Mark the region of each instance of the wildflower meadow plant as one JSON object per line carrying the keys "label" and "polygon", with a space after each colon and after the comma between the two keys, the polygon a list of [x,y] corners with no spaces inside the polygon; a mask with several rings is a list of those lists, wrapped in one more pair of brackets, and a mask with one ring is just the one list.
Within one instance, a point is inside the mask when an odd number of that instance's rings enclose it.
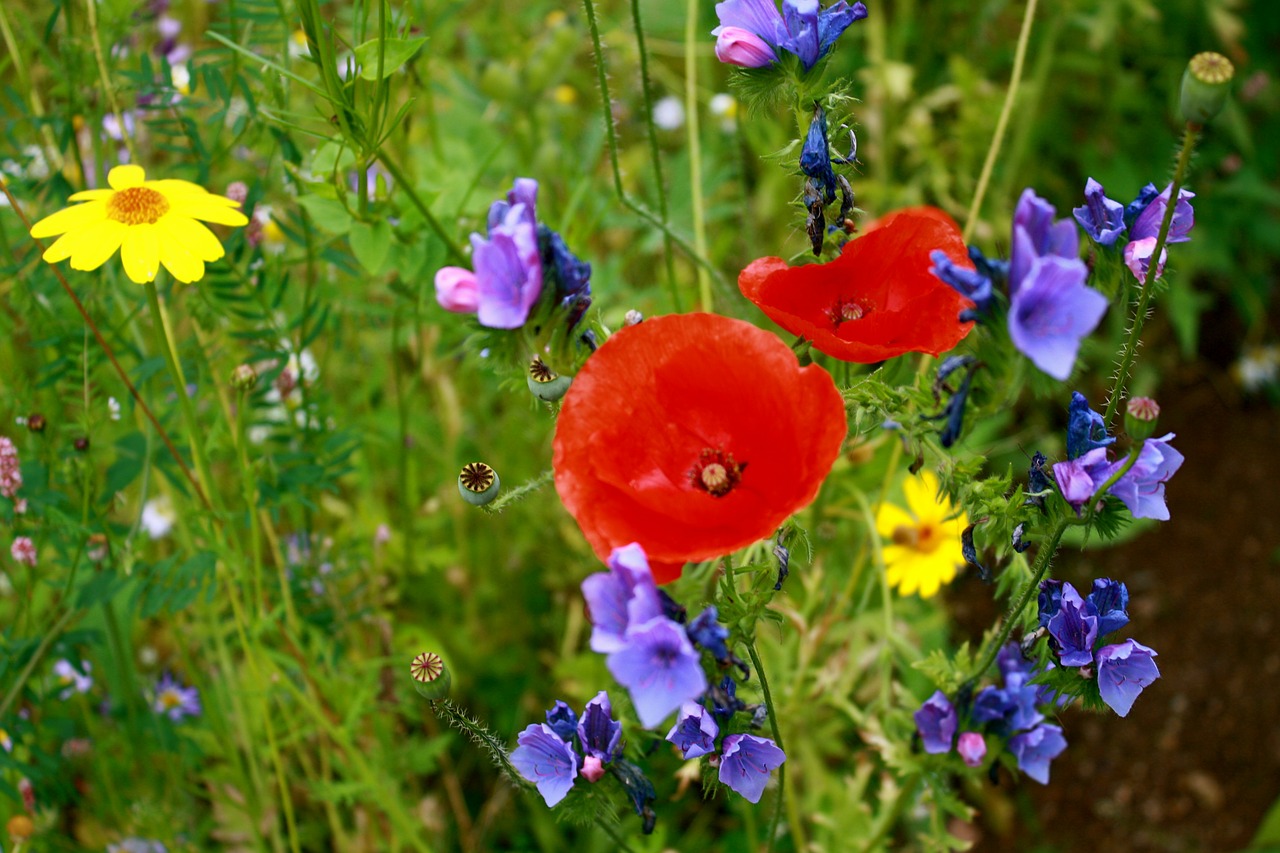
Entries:
{"label": "wildflower meadow plant", "polygon": [[[1118,560],[1110,578],[1085,579],[1072,555],[1144,529],[1161,536],[1196,446],[1176,410],[1160,415],[1158,364],[1140,353],[1152,307],[1163,307],[1173,273],[1217,232],[1211,185],[1188,188],[1194,151],[1225,103],[1233,67],[1217,53],[1192,60],[1178,101],[1185,129],[1171,176],[1142,152],[1090,164],[1101,143],[1034,165],[1025,154],[1038,109],[1013,110],[1036,17],[1029,3],[1007,80],[1004,12],[960,9],[912,21],[886,3],[743,0],[688,6],[683,71],[666,61],[678,38],[637,1],[624,20],[596,2],[423,17],[409,4],[179,4],[160,1],[41,13],[25,3],[0,6],[8,152],[2,152],[0,520],[10,551],[0,570],[0,790],[14,847],[103,850],[510,849],[957,849],[956,828],[1024,778],[1047,785],[1084,712],[1137,716],[1164,691],[1150,619],[1149,590]],[[1003,615],[979,630],[948,625],[948,607],[964,597],[991,599]],[[1081,109],[1067,138],[1092,140],[1109,130]],[[1162,127],[1153,91],[1127,117]],[[1065,87],[1047,53],[1037,91]],[[961,61],[952,27],[983,42]]]}

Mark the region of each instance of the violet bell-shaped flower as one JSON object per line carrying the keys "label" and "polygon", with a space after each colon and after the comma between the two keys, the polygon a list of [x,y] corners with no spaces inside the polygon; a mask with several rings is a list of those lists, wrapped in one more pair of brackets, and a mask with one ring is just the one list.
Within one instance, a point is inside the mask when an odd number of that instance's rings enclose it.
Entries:
{"label": "violet bell-shaped flower", "polygon": [[608,655],[606,664],[616,680],[628,689],[641,724],[648,729],[657,725],[672,712],[706,692],[707,682],[700,660],[682,626],[661,615],[639,625],[632,624],[626,631],[624,647]]}
{"label": "violet bell-shaped flower", "polygon": [[926,752],[930,754],[942,754],[950,751],[957,726],[957,714],[951,702],[941,690],[934,693],[913,715]]}
{"label": "violet bell-shaped flower", "polygon": [[1095,609],[1082,598],[1071,583],[1063,583],[1058,612],[1049,619],[1047,629],[1057,646],[1060,661],[1062,665],[1076,667],[1085,666],[1093,662],[1093,645],[1099,634],[1098,630],[1099,620]]}
{"label": "violet bell-shaped flower", "polygon": [[748,734],[734,734],[726,737],[723,742],[719,774],[719,780],[753,804],[758,803],[772,771],[786,762],[786,755],[772,740]]}
{"label": "violet bell-shaped flower", "polygon": [[582,582],[581,589],[589,611],[593,628],[590,644],[593,651],[604,654],[615,652],[627,646],[625,635],[629,624],[640,624],[663,614],[662,604],[643,549],[639,544],[634,543],[614,549],[609,558],[609,572],[593,574]]}
{"label": "violet bell-shaped flower", "polygon": [[719,733],[719,727],[713,716],[702,704],[690,702],[682,706],[676,723],[668,733],[666,739],[678,748],[686,760],[715,753],[715,740]]}
{"label": "violet bell-shaped flower", "polygon": [[[1176,436],[1170,432],[1162,437],[1145,440],[1135,465],[1111,488],[1110,493],[1118,496],[1135,518],[1150,518],[1165,521],[1169,520],[1170,516],[1165,500],[1165,483],[1180,469],[1185,457],[1167,443]],[[1123,465],[1123,458],[1108,468],[1104,481]]]}
{"label": "violet bell-shaped flower", "polygon": [[1029,731],[1015,735],[1009,742],[1009,749],[1016,756],[1018,768],[1032,779],[1046,785],[1049,780],[1049,763],[1065,750],[1067,745],[1060,727],[1049,724],[1042,724]]}
{"label": "violet bell-shaped flower", "polygon": [[1101,184],[1091,177],[1087,181],[1085,192],[1086,205],[1073,209],[1073,215],[1080,225],[1097,244],[1104,246],[1112,246],[1126,227],[1124,219],[1125,206],[1107,197]]}
{"label": "violet bell-shaped flower", "polygon": [[[1151,198],[1135,216],[1130,232],[1130,241],[1124,249],[1124,263],[1139,281],[1145,281],[1158,238],[1159,231],[1171,196],[1172,184],[1163,191]],[[1190,241],[1189,231],[1194,226],[1194,211],[1189,200],[1196,195],[1186,190],[1180,190],[1165,245]],[[1157,264],[1156,277],[1162,275],[1168,252],[1163,248]],[[1150,185],[1143,190],[1144,195],[1154,187]],[[1142,199],[1141,195],[1133,204],[1137,205]]]}
{"label": "violet bell-shaped flower", "polygon": [[531,724],[517,737],[518,747],[510,753],[511,762],[524,778],[534,783],[549,808],[553,807],[567,796],[579,772],[579,757],[572,747],[557,735],[551,727],[545,724]]}
{"label": "violet bell-shaped flower", "polygon": [[1098,684],[1102,700],[1121,717],[1127,716],[1138,695],[1148,686],[1161,676],[1153,659],[1158,653],[1129,638],[1123,643],[1103,647],[1098,653]]}
{"label": "violet bell-shaped flower", "polygon": [[788,51],[799,58],[806,72],[828,53],[836,40],[852,23],[867,17],[867,9],[861,1],[851,5],[842,0],[823,10],[817,0],[784,0],[781,14],[773,0],[727,0],[715,6],[720,25],[711,32],[717,36],[716,55],[723,62],[750,68],[762,67],[777,61],[777,50]]}

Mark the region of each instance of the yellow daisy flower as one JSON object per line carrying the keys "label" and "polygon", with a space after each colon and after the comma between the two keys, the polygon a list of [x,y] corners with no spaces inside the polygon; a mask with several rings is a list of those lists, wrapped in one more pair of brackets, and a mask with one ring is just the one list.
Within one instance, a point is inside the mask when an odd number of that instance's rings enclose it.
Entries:
{"label": "yellow daisy flower", "polygon": [[43,259],[52,264],[70,258],[72,269],[87,271],[99,268],[119,250],[126,274],[137,284],[154,280],[161,264],[179,281],[189,283],[202,279],[206,263],[220,259],[225,252],[217,237],[198,220],[232,226],[244,226],[248,221],[235,201],[209,192],[194,183],[178,180],[146,180],[144,169],[133,164],[113,167],[108,174],[109,189],[86,190],[72,195],[69,200],[84,203],[69,207],[40,220],[31,228],[31,237],[39,239],[61,235],[43,254]]}
{"label": "yellow daisy flower", "polygon": [[955,507],[945,495],[938,499],[938,480],[931,472],[926,471],[903,484],[909,511],[890,504],[883,504],[877,514],[876,525],[878,534],[889,542],[882,549],[888,583],[902,595],[918,593],[924,599],[936,594],[942,584],[950,582],[964,562],[960,537],[969,520],[962,511],[957,516]]}

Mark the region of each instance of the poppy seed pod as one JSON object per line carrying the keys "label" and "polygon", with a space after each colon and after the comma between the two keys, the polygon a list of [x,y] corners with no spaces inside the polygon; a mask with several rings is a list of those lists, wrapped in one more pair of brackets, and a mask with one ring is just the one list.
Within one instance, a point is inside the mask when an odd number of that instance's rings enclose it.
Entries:
{"label": "poppy seed pod", "polygon": [[1192,124],[1203,125],[1218,115],[1224,107],[1234,73],[1234,65],[1224,56],[1215,52],[1202,52],[1193,57],[1188,64],[1182,79],[1180,97],[1180,108],[1183,119]]}
{"label": "poppy seed pod", "polygon": [[527,384],[530,391],[534,396],[544,401],[553,402],[560,400],[568,390],[572,381],[572,377],[558,374],[551,370],[539,357],[535,356],[528,367],[527,378]]}
{"label": "poppy seed pod", "polygon": [[1153,399],[1146,397],[1137,397],[1129,400],[1126,405],[1125,428],[1131,438],[1137,441],[1146,440],[1155,434],[1160,407]]}
{"label": "poppy seed pod", "polygon": [[490,503],[496,498],[501,487],[500,479],[496,471],[484,462],[473,462],[464,466],[459,475],[458,482],[459,493],[465,501],[475,506],[484,506]]}
{"label": "poppy seed pod", "polygon": [[435,700],[446,698],[451,684],[451,675],[440,656],[432,652],[422,652],[411,661],[410,671],[416,691],[426,699]]}

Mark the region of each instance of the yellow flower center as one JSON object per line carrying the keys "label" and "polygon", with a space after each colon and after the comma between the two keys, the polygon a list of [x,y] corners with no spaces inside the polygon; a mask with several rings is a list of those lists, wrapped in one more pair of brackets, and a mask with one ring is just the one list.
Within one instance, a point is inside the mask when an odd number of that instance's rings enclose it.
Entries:
{"label": "yellow flower center", "polygon": [[160,703],[166,711],[178,706],[181,704],[181,697],[174,691],[170,690],[166,690],[159,696]]}
{"label": "yellow flower center", "polygon": [[902,525],[895,528],[892,537],[894,544],[907,547],[918,552],[927,554],[933,552],[942,544],[943,538],[938,526],[926,522],[916,526],[910,526]]}
{"label": "yellow flower center", "polygon": [[115,192],[107,201],[107,218],[129,225],[150,224],[157,222],[170,208],[168,200],[160,192],[144,187],[136,186]]}
{"label": "yellow flower center", "polygon": [[705,467],[702,471],[700,477],[703,486],[710,492],[715,493],[721,491],[728,483],[729,479],[727,470],[722,464],[712,462]]}

